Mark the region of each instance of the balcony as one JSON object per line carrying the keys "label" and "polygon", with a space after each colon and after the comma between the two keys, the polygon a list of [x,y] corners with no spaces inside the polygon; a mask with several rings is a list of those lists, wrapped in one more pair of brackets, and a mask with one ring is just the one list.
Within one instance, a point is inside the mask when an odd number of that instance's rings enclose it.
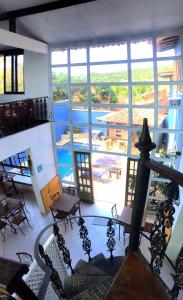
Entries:
{"label": "balcony", "polygon": [[10,102],[2,103],[0,105],[0,138],[19,132],[33,127],[44,123],[48,121],[47,110],[47,101],[46,97],[42,97],[44,98],[25,99],[25,100]]}

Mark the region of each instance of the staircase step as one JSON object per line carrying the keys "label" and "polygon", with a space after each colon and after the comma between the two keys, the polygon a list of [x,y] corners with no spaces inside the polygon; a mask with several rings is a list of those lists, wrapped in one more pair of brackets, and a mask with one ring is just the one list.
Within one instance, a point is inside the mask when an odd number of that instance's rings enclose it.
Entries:
{"label": "staircase step", "polygon": [[87,289],[81,293],[80,293],[75,296],[71,298],[68,299],[71,300],[104,300],[106,295],[108,291],[111,286],[113,278],[111,277],[107,278],[109,279],[104,279],[103,281],[96,285]]}
{"label": "staircase step", "polygon": [[110,276],[83,276],[73,275],[75,276],[66,277],[64,280],[64,289],[67,296],[68,297],[73,297],[79,293],[81,293],[85,290],[99,284],[104,281],[112,280],[112,277]]}
{"label": "staircase step", "polygon": [[101,269],[91,264],[93,263],[90,262],[86,263],[86,261],[81,268],[77,269],[74,275],[73,276],[79,275],[80,276],[105,276],[109,274],[107,273]]}
{"label": "staircase step", "polygon": [[104,261],[100,262],[97,264],[97,268],[104,272],[108,275],[112,276],[116,274],[118,271],[123,261],[123,258],[125,257],[120,256],[116,256],[111,259],[109,258]]}
{"label": "staircase step", "polygon": [[[103,253],[101,253],[97,254],[94,258],[93,256],[92,260],[89,262],[90,264],[95,266],[99,263],[106,260],[105,255],[104,257]],[[77,272],[89,263],[83,260],[81,258],[76,265],[74,269],[75,272]]]}
{"label": "staircase step", "polygon": [[81,268],[82,270],[82,267],[86,266],[87,262],[81,259],[77,262],[77,263],[75,267],[74,266],[74,270],[75,274],[77,271],[78,273]]}
{"label": "staircase step", "polygon": [[94,256],[90,262],[91,264],[97,266],[97,264],[101,262],[106,260],[106,258],[103,253],[101,253],[97,254],[95,257]]}

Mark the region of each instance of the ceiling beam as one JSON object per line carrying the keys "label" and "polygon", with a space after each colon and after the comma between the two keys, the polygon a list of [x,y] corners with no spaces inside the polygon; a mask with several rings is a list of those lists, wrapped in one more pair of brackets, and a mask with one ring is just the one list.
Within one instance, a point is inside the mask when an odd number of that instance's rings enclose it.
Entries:
{"label": "ceiling beam", "polygon": [[19,48],[30,51],[39,53],[46,54],[48,53],[48,46],[47,44],[24,36],[16,33],[5,30],[0,28],[0,40],[1,44],[7,46],[15,48]]}
{"label": "ceiling beam", "polygon": [[8,20],[9,19],[21,17],[34,14],[41,13],[48,11],[64,8],[81,4],[84,4],[89,2],[98,1],[96,0],[58,0],[60,1],[56,1],[43,4],[26,8],[15,10],[3,13],[4,14],[0,14],[0,21]]}

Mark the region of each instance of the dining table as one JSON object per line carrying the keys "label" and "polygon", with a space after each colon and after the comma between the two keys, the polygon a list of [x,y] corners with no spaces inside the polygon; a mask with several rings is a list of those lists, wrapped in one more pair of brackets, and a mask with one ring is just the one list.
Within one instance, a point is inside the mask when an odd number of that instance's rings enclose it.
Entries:
{"label": "dining table", "polygon": [[21,200],[15,198],[5,197],[1,199],[0,200],[0,218],[1,218],[7,221],[11,228],[14,233],[16,233],[16,230],[11,222],[10,218],[12,214],[12,212],[16,209],[18,209],[21,205]]}
{"label": "dining table", "polygon": [[79,214],[80,215],[81,215],[80,206],[80,199],[79,197],[62,193],[64,194],[59,195],[56,200],[55,200],[51,206],[51,208],[57,210],[58,212],[65,213],[67,215],[71,214],[73,212],[74,208],[77,208],[78,206]]}

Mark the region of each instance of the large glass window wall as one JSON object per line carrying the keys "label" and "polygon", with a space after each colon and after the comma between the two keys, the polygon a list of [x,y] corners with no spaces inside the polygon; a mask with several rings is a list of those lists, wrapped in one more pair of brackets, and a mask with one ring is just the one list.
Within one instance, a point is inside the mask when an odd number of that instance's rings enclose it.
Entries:
{"label": "large glass window wall", "polygon": [[[79,150],[92,151],[102,153],[111,153],[116,155],[138,157],[138,151],[134,146],[138,139],[144,117],[148,118],[151,136],[158,147],[150,154],[157,160],[170,165],[177,169],[183,145],[183,94],[181,38],[178,34],[170,35],[161,34],[157,36],[135,39],[115,44],[76,48],[58,49],[52,49],[50,70],[53,101],[53,115],[55,150],[58,166],[58,170],[63,182],[74,184],[74,169],[73,150]],[[152,182],[156,182],[157,174],[152,174]]]}

